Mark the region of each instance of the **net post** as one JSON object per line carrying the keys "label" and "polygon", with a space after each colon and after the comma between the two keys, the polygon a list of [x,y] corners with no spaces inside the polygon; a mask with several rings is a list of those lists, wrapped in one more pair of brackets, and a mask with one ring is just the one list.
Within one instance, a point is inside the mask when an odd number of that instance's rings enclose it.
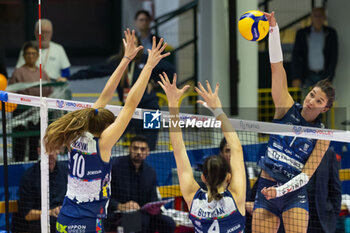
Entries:
{"label": "net post", "polygon": [[3,101],[1,101],[2,111],[2,115],[3,141],[3,159],[4,165],[3,163],[4,169],[4,183],[5,203],[5,213],[6,231],[9,232],[10,232],[9,213],[9,193],[8,174],[8,170],[7,151],[7,141],[6,122],[6,117],[5,102]]}
{"label": "net post", "polygon": [[41,170],[41,211],[41,232],[50,232],[50,228],[49,203],[49,165],[48,167],[49,161],[48,156],[46,153],[45,148],[43,142],[44,132],[45,134],[48,123],[48,111],[47,102],[46,98],[42,98],[40,105],[40,129],[41,135],[40,133],[41,147],[41,164],[40,162]]}

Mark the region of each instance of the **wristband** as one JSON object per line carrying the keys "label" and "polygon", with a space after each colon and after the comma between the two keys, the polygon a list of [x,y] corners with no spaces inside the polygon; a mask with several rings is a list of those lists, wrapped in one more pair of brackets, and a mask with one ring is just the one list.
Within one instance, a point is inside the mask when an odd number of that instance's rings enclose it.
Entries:
{"label": "wristband", "polygon": [[123,56],[123,58],[127,58],[130,62],[132,60],[127,56]]}
{"label": "wristband", "polygon": [[270,63],[277,63],[283,61],[283,55],[281,46],[279,28],[277,22],[275,27],[270,27],[269,36],[269,51]]}
{"label": "wristband", "polygon": [[209,107],[205,101],[203,104],[204,108],[205,107],[211,111],[215,117],[216,118],[220,115],[225,113],[223,111],[222,108],[218,108],[214,109],[214,110]]}
{"label": "wristband", "polygon": [[296,176],[289,181],[284,184],[283,185],[276,188],[276,197],[280,197],[286,194],[294,191],[304,186],[308,183],[309,179],[308,175],[304,173],[300,173],[300,174]]}

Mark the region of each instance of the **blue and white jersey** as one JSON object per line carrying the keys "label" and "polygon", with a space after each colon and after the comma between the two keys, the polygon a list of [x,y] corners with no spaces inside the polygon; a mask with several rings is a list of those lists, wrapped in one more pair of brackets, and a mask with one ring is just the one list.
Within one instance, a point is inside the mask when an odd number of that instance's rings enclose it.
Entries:
{"label": "blue and white jersey", "polygon": [[111,173],[111,162],[107,163],[102,160],[100,154],[98,143],[98,138],[95,138],[91,133],[86,132],[83,136],[71,144],[71,150],[69,154],[68,169],[69,167],[68,184],[67,191],[61,211],[62,214],[72,217],[81,217],[104,218],[106,217],[106,212],[111,191],[110,187]]}
{"label": "blue and white jersey", "polygon": [[195,228],[195,232],[200,233],[234,233],[243,232],[245,225],[245,217],[241,215],[231,194],[227,189],[223,194],[223,198],[219,201],[213,200],[208,204],[208,197],[207,192],[200,188],[196,193],[193,199],[190,211],[189,217],[193,224]]}
{"label": "blue and white jersey", "polygon": [[[264,170],[273,178],[278,182],[285,183],[297,175],[300,174],[303,168],[314,148],[318,140],[305,138],[276,135],[270,135],[265,156],[262,156],[259,162],[260,167]],[[288,111],[282,119],[278,120],[274,119],[273,122],[298,126],[317,127],[321,127],[321,123],[314,124],[307,122],[301,115],[302,106],[298,103],[295,103]]]}

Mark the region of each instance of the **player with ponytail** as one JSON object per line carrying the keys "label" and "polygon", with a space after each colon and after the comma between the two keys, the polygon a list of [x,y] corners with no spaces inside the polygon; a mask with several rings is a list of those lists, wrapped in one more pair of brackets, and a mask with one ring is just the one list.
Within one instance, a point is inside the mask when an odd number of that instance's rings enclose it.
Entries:
{"label": "player with ponytail", "polygon": [[205,161],[203,167],[202,181],[206,184],[208,191],[202,190],[194,178],[191,165],[186,150],[181,130],[179,126],[179,100],[189,86],[188,85],[180,90],[176,88],[176,76],[174,74],[173,83],[170,82],[166,74],[164,72],[160,84],[167,96],[170,115],[170,119],[173,123],[170,124],[170,139],[173,147],[177,168],[181,192],[190,210],[190,218],[195,228],[195,232],[230,232],[234,233],[243,231],[245,224],[245,211],[246,181],[242,147],[238,137],[226,115],[222,110],[221,103],[218,94],[219,84],[217,84],[214,93],[207,81],[207,91],[199,82],[199,88],[194,88],[204,100],[199,102],[212,111],[217,120],[221,122],[222,131],[231,150],[231,155],[229,161],[222,156],[218,155],[208,157]]}
{"label": "player with ponytail", "polygon": [[67,114],[54,122],[48,126],[44,140],[45,147],[48,154],[66,148],[69,150],[68,157],[69,155],[68,163],[69,171],[67,192],[57,220],[56,227],[56,232],[69,232],[75,229],[74,227],[79,226],[87,232],[103,232],[103,226],[102,219],[106,217],[106,212],[108,205],[110,195],[111,165],[110,157],[112,148],[122,135],[131,119],[134,112],[146,88],[153,69],[161,59],[169,55],[169,53],[161,54],[164,50],[167,44],[163,44],[163,38],[157,45],[154,37],[152,48],[149,52],[148,59],[137,81],[133,86],[128,95],[125,105],[116,119],[113,113],[104,108],[112,98],[119,82],[129,63],[143,47],[135,45],[135,31],[131,32],[127,30],[123,41],[125,49],[124,57],[106,84],[100,96],[91,108],[74,111]]}

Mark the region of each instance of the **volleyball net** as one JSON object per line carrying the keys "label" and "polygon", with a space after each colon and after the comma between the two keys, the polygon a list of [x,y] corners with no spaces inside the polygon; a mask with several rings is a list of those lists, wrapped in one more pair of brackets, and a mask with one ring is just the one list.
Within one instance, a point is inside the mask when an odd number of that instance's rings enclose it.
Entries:
{"label": "volleyball net", "polygon": [[[39,156],[40,138],[44,135],[47,125],[67,112],[92,107],[93,103],[51,98],[45,98],[16,94],[8,92],[0,92],[0,100],[4,102],[6,111],[2,115],[2,128],[3,146],[2,157],[7,158],[8,164],[3,159],[3,168],[8,174],[3,177],[8,183],[4,182],[3,193],[3,213],[7,212],[10,224],[14,232],[23,231],[29,228],[36,227],[43,229],[40,219],[44,218],[47,225],[43,228],[54,230],[55,224],[54,212],[56,207],[61,205],[67,184],[66,175],[60,175],[66,165],[67,155],[65,151],[59,155],[57,164],[61,170],[55,170],[57,176],[49,170],[50,164],[42,146]],[[328,192],[327,207],[339,213],[341,196],[350,193],[347,183],[350,173],[347,169],[350,165],[347,158],[350,154],[347,149],[350,141],[350,132],[346,131],[278,124],[237,119],[230,119],[231,124],[237,132],[242,144],[247,172],[247,186],[252,187],[259,176],[260,169],[256,162],[265,155],[267,142],[266,135],[278,135],[291,138],[296,146],[302,138],[324,140],[329,140],[334,152],[321,162],[322,169],[317,175],[316,180],[308,188],[308,196],[316,200],[315,196],[325,190],[319,190],[317,181],[327,182]],[[167,111],[158,110],[136,109],[132,120],[123,136],[115,145],[112,151],[112,161],[129,156],[130,148],[130,139],[136,135],[145,135],[151,150],[145,161],[154,171],[156,176],[156,200],[164,200],[161,213],[174,221],[178,228],[191,232],[193,226],[188,219],[188,208],[184,202],[179,187],[176,166],[168,133],[171,122]],[[185,143],[196,181],[202,184],[200,176],[202,163],[207,156],[220,154],[220,143],[223,137],[220,126],[211,115],[202,115],[186,113],[180,113],[180,119]],[[121,203],[131,200],[137,200],[147,213],[147,203],[155,201],[154,194],[149,193],[149,187],[144,187],[140,181],[143,177],[133,177],[129,170],[117,172],[120,179],[128,185],[112,189],[119,193]],[[112,209],[109,214],[113,217],[109,223],[110,231],[115,231],[121,225],[125,231],[136,231],[140,226],[133,220],[141,218],[136,214],[123,212]],[[287,227],[297,230],[305,224],[305,219],[301,214],[284,224],[293,224]],[[309,204],[310,214],[310,222],[315,223],[324,216],[315,215],[317,203],[313,201]],[[298,166],[301,170],[302,165],[285,157],[279,153],[275,157],[289,166]],[[156,219],[154,224],[159,228],[166,229],[170,223],[161,219]],[[105,107],[117,116],[123,107],[109,105]],[[247,200],[253,203],[255,195],[248,187]],[[275,222],[260,225],[255,227],[274,227]],[[247,221],[247,232],[251,226],[251,222]],[[34,161],[41,158],[41,165]],[[39,213],[29,211],[32,210],[43,210]],[[342,162],[337,161],[337,156],[342,158]],[[2,213],[3,224],[6,218]],[[187,112],[182,107],[180,112]],[[247,219],[251,216],[247,211]],[[304,147],[299,150],[309,150]]]}

